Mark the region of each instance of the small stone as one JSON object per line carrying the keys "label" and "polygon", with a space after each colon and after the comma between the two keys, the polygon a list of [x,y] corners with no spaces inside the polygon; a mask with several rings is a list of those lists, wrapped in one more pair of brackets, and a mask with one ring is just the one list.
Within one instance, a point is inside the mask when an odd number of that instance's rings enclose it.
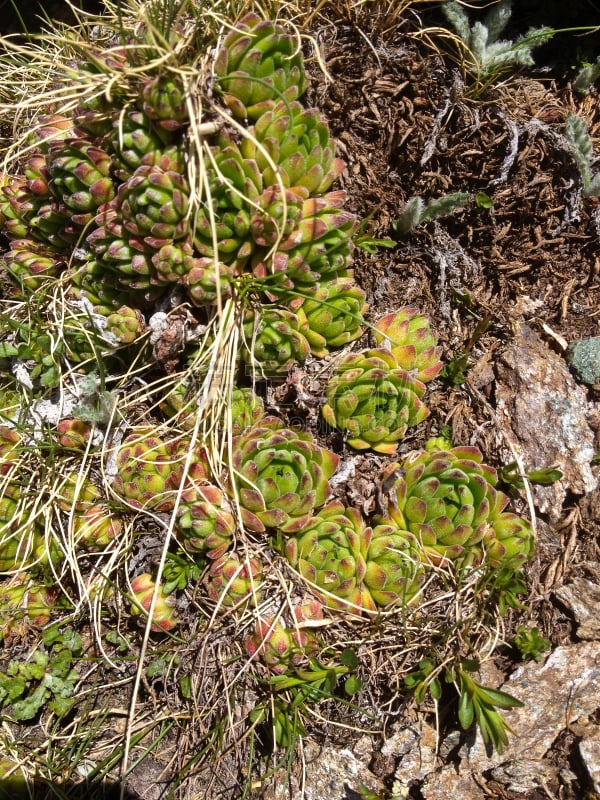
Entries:
{"label": "small stone", "polygon": [[593,385],[600,381],[600,337],[589,337],[589,338],[578,340],[571,343],[568,348],[567,355],[567,360],[573,371],[581,382],[586,384]]}
{"label": "small stone", "polygon": [[590,738],[585,738],[579,742],[579,749],[580,755],[593,785],[594,791],[596,794],[600,793],[600,739],[598,733]]}
{"label": "small stone", "polygon": [[555,590],[555,595],[573,614],[578,626],[577,635],[580,639],[593,640],[600,640],[600,586],[596,583],[583,578],[575,578],[572,583],[562,586]]}

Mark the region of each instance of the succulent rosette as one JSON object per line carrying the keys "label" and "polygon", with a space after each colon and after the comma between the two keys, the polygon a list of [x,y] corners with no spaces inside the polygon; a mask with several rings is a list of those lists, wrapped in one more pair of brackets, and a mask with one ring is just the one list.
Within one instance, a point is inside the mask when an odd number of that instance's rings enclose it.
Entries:
{"label": "succulent rosette", "polygon": [[118,276],[118,285],[126,290],[147,291],[157,284],[156,271],[152,261],[155,251],[143,241],[143,237],[136,237],[128,232],[118,210],[117,204],[113,201],[101,207],[95,219],[95,228],[86,238],[86,243],[99,266],[100,270],[110,271]]}
{"label": "succulent rosette", "polygon": [[260,532],[272,527],[288,532],[300,531],[310,518],[314,510],[326,502],[330,493],[329,480],[335,471],[339,460],[337,455],[317,445],[310,433],[286,428],[283,422],[275,417],[267,416],[243,433],[233,439],[232,448],[233,455],[229,473],[229,492],[239,498],[243,524],[249,529]]}
{"label": "succulent rosette", "polygon": [[356,216],[344,208],[346,193],[342,191],[332,191],[318,197],[308,197],[303,203],[301,215],[297,224],[289,236],[278,243],[276,251],[272,254],[262,251],[256,253],[252,259],[252,272],[256,277],[263,278],[267,289],[270,285],[291,289],[297,287],[308,293],[313,291],[317,283],[339,277],[349,278],[348,270],[352,262],[353,245],[352,236],[357,224]]}
{"label": "succulent rosette", "polygon": [[219,300],[223,301],[231,297],[234,277],[234,270],[222,262],[216,261],[212,258],[193,258],[184,280],[190,299],[194,305],[216,304]]}
{"label": "succulent rosette", "polygon": [[191,225],[195,249],[200,256],[218,260],[239,272],[243,270],[254,250],[256,245],[251,234],[252,215],[258,207],[259,199],[264,189],[262,177],[255,161],[244,157],[238,145],[224,134],[211,149],[211,162],[207,169],[211,201],[210,205],[206,204],[199,209]]}
{"label": "succulent rosette", "polygon": [[[165,145],[164,140],[165,132],[157,131],[149,117],[142,111],[129,111],[126,115],[120,114],[112,123],[112,132],[110,138],[110,144],[115,163],[114,170],[119,179],[123,181],[127,180],[137,168],[143,165],[148,166],[157,166],[180,173],[184,172],[185,164],[182,149],[174,145]],[[165,163],[165,155],[168,159]]]}
{"label": "succulent rosette", "polygon": [[2,257],[6,269],[16,283],[21,285],[30,291],[35,291],[41,287],[45,279],[57,277],[63,270],[65,266],[65,260],[52,248],[44,244],[29,239],[11,240],[9,251],[5,252]]}
{"label": "succulent rosette", "polygon": [[225,101],[231,112],[240,119],[256,119],[275,102],[284,98],[289,102],[301,96],[305,88],[305,78],[302,55],[296,38],[287,33],[283,27],[272,21],[264,20],[254,13],[248,13],[238,21],[225,38],[215,60],[214,70]]}
{"label": "succulent rosette", "polygon": [[189,199],[189,190],[186,179],[179,173],[156,166],[143,165],[135,170],[131,177],[119,186],[117,198],[117,208],[125,230],[132,236],[142,239],[146,245],[154,249],[159,249],[165,244],[185,236],[188,230],[187,214]]}
{"label": "succulent rosette", "polygon": [[127,504],[137,509],[148,508],[157,511],[168,511],[173,509],[174,505],[173,489],[178,486],[181,474],[181,464],[169,444],[155,434],[152,428],[142,428],[125,438],[117,454],[117,473],[114,478],[112,486],[116,494]]}
{"label": "succulent rosette", "polygon": [[75,139],[51,144],[46,157],[47,168],[50,178],[49,187],[54,195],[71,213],[73,221],[78,225],[84,226],[90,221],[98,208],[115,197],[115,187],[110,174],[112,162],[110,155],[102,149],[83,139]]}
{"label": "succulent rosette", "polygon": [[367,611],[375,611],[376,604],[364,581],[367,570],[367,558],[372,536],[372,529],[366,523],[357,509],[346,507],[340,500],[331,502],[314,515],[298,533],[286,541],[284,548],[285,554],[289,561],[308,582],[324,603],[329,606],[359,612],[363,609]]}
{"label": "succulent rosette", "polygon": [[115,341],[120,344],[131,344],[144,333],[146,326],[145,320],[141,312],[137,309],[127,306],[123,306],[107,316],[105,333],[114,338]]}
{"label": "succulent rosette", "polygon": [[283,622],[267,616],[260,619],[257,623],[254,632],[245,640],[245,646],[250,658],[259,657],[273,674],[284,674],[295,667],[299,667],[317,652],[318,646],[313,633],[305,628],[294,627],[290,628],[284,626]]}
{"label": "succulent rosette", "polygon": [[451,561],[467,566],[485,563],[493,567],[502,566],[517,568],[531,556],[534,546],[533,533],[529,522],[513,513],[504,511],[510,499],[496,488],[497,474],[493,468],[483,463],[483,456],[477,447],[461,446],[442,451],[434,444],[428,449],[409,454],[403,464],[403,473],[393,484],[392,496],[395,500],[390,506],[391,524],[414,535],[422,546],[425,555],[431,562],[441,564]]}
{"label": "succulent rosette", "polygon": [[212,559],[219,559],[230,546],[236,527],[231,505],[221,489],[216,486],[194,480],[193,471],[186,476],[177,513],[176,525],[180,544],[188,552],[194,554],[201,553]]}
{"label": "succulent rosette", "polygon": [[260,599],[260,587],[262,578],[263,566],[258,558],[248,557],[242,560],[234,551],[223,555],[212,562],[205,579],[204,584],[210,598],[215,602],[229,608],[251,600],[257,603]]}
{"label": "succulent rosette", "polygon": [[9,642],[13,637],[23,639],[28,624],[40,628],[48,624],[51,618],[52,611],[57,605],[59,600],[57,587],[50,587],[32,580],[28,576],[20,574],[0,583],[0,641]]}
{"label": "succulent rosette", "polygon": [[425,571],[421,558],[421,549],[417,538],[404,530],[400,532],[394,524],[379,524],[374,527],[367,555],[367,563],[364,579],[364,583],[377,606],[385,607],[394,604],[406,604],[411,602],[418,593],[425,580]]}
{"label": "succulent rosette", "polygon": [[30,239],[59,250],[66,250],[76,239],[77,235],[71,224],[70,216],[65,207],[60,205],[56,199],[52,196],[48,185],[49,177],[44,156],[38,154],[30,158],[25,167],[25,177],[5,178],[0,197],[0,223],[6,236],[10,239]]}
{"label": "succulent rosette", "polygon": [[304,361],[310,353],[310,346],[305,334],[307,326],[295,313],[283,308],[263,305],[259,310],[246,312],[244,324],[245,347],[243,357],[247,364],[257,365],[264,375],[276,375],[285,373],[298,361]]}
{"label": "succulent rosette", "polygon": [[[156,590],[156,600],[151,619],[151,632],[167,632],[173,630],[178,624],[178,616],[176,608],[176,600],[173,594],[167,594],[161,584]],[[142,573],[131,581],[131,611],[134,616],[144,616],[143,625],[151,611],[153,597],[155,592],[156,582],[149,573]]]}
{"label": "succulent rosette", "polygon": [[230,407],[231,415],[231,429],[234,436],[241,434],[253,425],[259,422],[265,415],[264,404],[262,400],[252,389],[243,387],[233,388],[231,399]]}
{"label": "succulent rosette", "polygon": [[305,298],[297,309],[298,317],[306,323],[304,334],[309,343],[311,351],[314,355],[321,357],[326,355],[330,347],[341,346],[359,337],[363,330],[362,325],[364,321],[363,315],[366,309],[365,292],[350,278],[337,278],[318,285],[310,297]]}
{"label": "succulent rosette", "polygon": [[431,329],[430,321],[413,307],[405,307],[393,313],[384,316],[377,321],[373,333],[378,346],[389,346],[390,350],[397,362],[399,367],[416,375],[421,382],[427,383],[438,375],[443,365],[440,359],[442,349],[437,344],[437,340]]}
{"label": "succulent rosette", "polygon": [[341,174],[345,166],[343,161],[335,157],[335,148],[325,119],[317,109],[307,109],[296,101],[290,102],[280,101],[259,117],[239,147],[243,156],[256,162],[265,186],[277,185],[281,181],[285,188],[302,187],[312,195],[324,194]]}
{"label": "succulent rosette", "polygon": [[409,373],[398,368],[393,355],[385,349],[376,349],[346,356],[328,383],[326,390],[327,403],[322,407],[322,414],[327,423],[345,432],[349,445],[359,450],[371,448],[378,453],[393,454],[407,429],[423,421],[429,413],[421,398],[426,387]]}
{"label": "succulent rosette", "polygon": [[181,80],[177,75],[160,74],[147,80],[142,86],[141,95],[143,110],[147,117],[152,120],[163,129],[170,132],[177,130],[189,121],[184,90]]}

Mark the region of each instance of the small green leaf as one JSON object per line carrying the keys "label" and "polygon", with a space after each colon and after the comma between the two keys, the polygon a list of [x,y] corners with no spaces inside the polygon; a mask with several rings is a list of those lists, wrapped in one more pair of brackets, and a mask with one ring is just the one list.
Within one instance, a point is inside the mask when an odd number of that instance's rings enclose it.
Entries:
{"label": "small green leaf", "polygon": [[358,659],[354,650],[350,648],[346,648],[341,654],[340,659],[341,664],[347,667],[351,670],[356,670],[359,664]]}
{"label": "small green leaf", "polygon": [[475,195],[475,202],[477,207],[483,209],[489,209],[493,208],[493,202],[491,198],[484,192],[480,192]]}
{"label": "small green leaf", "polygon": [[429,689],[432,697],[436,700],[440,700],[442,695],[442,686],[440,681],[438,678],[434,678],[429,685]]}
{"label": "small green leaf", "polygon": [[358,692],[362,687],[362,680],[358,676],[354,675],[350,675],[346,680],[344,684],[344,691],[348,696],[352,696]]}
{"label": "small green leaf", "polygon": [[183,698],[188,699],[192,698],[192,687],[191,676],[189,673],[180,677],[179,682],[179,687]]}
{"label": "small green leaf", "polygon": [[470,728],[474,720],[475,712],[473,701],[469,692],[463,688],[460,695],[458,710],[458,717],[461,725],[464,730]]}
{"label": "small green leaf", "polygon": [[551,485],[559,480],[563,477],[562,471],[556,467],[549,467],[531,471],[526,474],[532,483],[542,485]]}
{"label": "small green leaf", "polygon": [[522,702],[511,695],[505,692],[487,687],[481,687],[478,683],[478,693],[488,702],[492,705],[502,708],[524,707]]}
{"label": "small green leaf", "polygon": [[70,696],[65,697],[61,696],[55,696],[48,704],[49,708],[60,718],[63,717],[70,712],[73,707],[75,700]]}

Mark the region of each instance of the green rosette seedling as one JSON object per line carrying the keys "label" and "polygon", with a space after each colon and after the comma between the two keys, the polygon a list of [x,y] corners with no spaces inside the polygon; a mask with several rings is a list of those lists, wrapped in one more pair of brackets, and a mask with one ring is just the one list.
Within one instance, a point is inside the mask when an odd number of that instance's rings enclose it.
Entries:
{"label": "green rosette seedling", "polygon": [[[255,630],[245,641],[246,651],[251,658],[259,657],[273,675],[285,675],[304,665],[308,666],[309,658],[317,653],[318,645],[315,635],[307,627],[299,627],[309,619],[313,621],[322,619],[322,612],[319,606],[303,604],[302,606],[295,608],[293,612],[295,623],[294,627],[286,627],[281,620],[268,616],[263,617],[256,623]],[[308,617],[309,612],[312,616]]]}
{"label": "green rosette seedling", "polygon": [[260,286],[266,291],[279,292],[296,288],[304,294],[311,294],[315,289],[315,284],[341,277],[348,277],[354,246],[352,237],[358,223],[356,216],[344,208],[347,194],[343,191],[331,191],[321,196],[308,198],[303,201],[301,219],[290,235],[280,241],[275,252],[257,253],[252,259],[252,273],[261,280]]}
{"label": "green rosette seedling", "polygon": [[204,581],[204,585],[210,598],[216,603],[227,608],[237,607],[248,602],[258,604],[261,598],[261,587],[263,571],[263,565],[257,557],[247,557],[242,560],[236,552],[230,552],[213,561]]}
{"label": "green rosette seedling", "polygon": [[247,364],[254,367],[265,377],[283,375],[298,361],[303,362],[310,353],[310,346],[305,334],[309,331],[306,323],[294,313],[286,309],[273,306],[263,306],[259,309],[246,312],[243,328],[245,340],[245,347],[242,357]]}
{"label": "green rosette seedling", "polygon": [[257,14],[251,12],[241,18],[225,38],[215,61],[214,70],[225,101],[232,114],[241,120],[258,118],[276,102],[283,99],[288,102],[295,100],[304,93],[306,83],[302,56],[298,40],[275,22],[261,19]]}
{"label": "green rosette seedling", "polygon": [[32,579],[26,574],[20,573],[0,583],[0,638],[6,645],[14,639],[21,639],[25,636],[27,627],[44,628],[50,621],[52,612],[60,602],[64,608],[64,598],[59,598],[59,593],[57,587],[48,586]]}
{"label": "green rosette seedling", "polygon": [[421,399],[426,386],[406,371],[398,367],[395,359],[389,350],[380,348],[346,356],[328,383],[326,390],[326,403],[322,408],[323,417],[328,424],[344,432],[348,444],[358,450],[372,449],[382,454],[393,454],[408,428],[421,423],[430,413]]}
{"label": "green rosette seedling", "polygon": [[235,520],[229,500],[219,487],[195,480],[193,467],[185,477],[177,511],[176,528],[179,541],[184,550],[193,555],[202,554],[211,559],[219,559],[230,546],[236,527]]}
{"label": "green rosette seedling", "polygon": [[117,472],[112,483],[112,487],[117,496],[131,507],[139,509],[147,508],[157,511],[168,511],[173,509],[174,505],[173,491],[178,487],[181,476],[181,461],[168,443],[156,435],[151,427],[142,426],[125,438],[117,453]]}
{"label": "green rosette seedling", "polygon": [[285,189],[305,189],[306,193],[315,196],[324,194],[341,174],[345,166],[343,161],[335,157],[335,149],[325,118],[316,108],[307,109],[296,101],[290,103],[282,101],[263,113],[249,130],[249,135],[240,146],[241,153],[247,159],[255,162],[266,187],[282,183]]}
{"label": "green rosette seedling", "polygon": [[318,357],[327,355],[330,347],[339,347],[358,338],[363,333],[364,314],[367,308],[364,291],[358,287],[352,278],[335,278],[317,285],[309,297],[296,299],[291,302],[291,306],[295,309],[299,319],[305,322],[304,335],[309,343],[312,354]]}
{"label": "green rosette seedling", "polygon": [[426,570],[422,562],[420,547],[416,537],[404,531],[400,532],[394,525],[378,524],[373,527],[372,536],[367,554],[367,562],[364,583],[377,606],[383,607],[408,605],[417,598],[426,578]]}
{"label": "green rosette seedling", "polygon": [[139,575],[131,581],[131,592],[130,596],[131,612],[134,616],[141,616],[141,624],[145,625],[151,610],[154,595],[156,594],[156,599],[151,617],[150,630],[154,632],[169,632],[177,626],[179,619],[176,607],[175,595],[166,593],[164,585],[160,584],[156,587],[156,582],[148,572]]}
{"label": "green rosette seedling", "polygon": [[189,121],[184,88],[180,78],[173,74],[160,74],[147,80],[141,87],[140,93],[142,102],[142,107],[145,114],[162,129],[169,132],[176,131]]}
{"label": "green rosette seedling", "polygon": [[373,531],[366,523],[357,509],[345,507],[341,501],[334,500],[314,515],[300,531],[286,541],[283,549],[288,559],[324,603],[330,607],[356,612],[376,610],[376,605],[366,584],[367,558]]}
{"label": "green rosette seedling", "polygon": [[510,499],[496,488],[497,472],[483,462],[482,454],[477,447],[461,446],[443,450],[433,439],[428,449],[410,453],[402,464],[402,473],[392,486],[389,522],[400,530],[411,532],[422,545],[425,557],[433,563],[443,565],[453,561],[461,566],[485,564],[492,568],[508,567],[517,570],[532,554],[534,543],[530,522],[514,513],[504,511]]}
{"label": "green rosette seedling", "polygon": [[230,402],[231,430],[233,435],[236,436],[242,433],[252,426],[258,423],[265,415],[265,410],[263,401],[252,389],[241,387],[233,389]]}
{"label": "green rosette seedling", "polygon": [[339,458],[334,453],[317,445],[310,433],[288,429],[279,418],[268,416],[232,440],[232,461],[226,478],[230,494],[239,500],[243,525],[251,530],[261,532],[269,528],[290,532],[302,529],[314,511],[326,502],[330,493],[329,480],[335,472]]}
{"label": "green rosette seedling", "polygon": [[441,350],[437,343],[437,339],[433,333],[428,319],[415,308],[411,307],[405,307],[395,312],[385,315],[376,322],[373,332],[378,347],[384,346],[389,348],[399,367],[414,375],[423,383],[427,383],[435,378],[442,369]]}

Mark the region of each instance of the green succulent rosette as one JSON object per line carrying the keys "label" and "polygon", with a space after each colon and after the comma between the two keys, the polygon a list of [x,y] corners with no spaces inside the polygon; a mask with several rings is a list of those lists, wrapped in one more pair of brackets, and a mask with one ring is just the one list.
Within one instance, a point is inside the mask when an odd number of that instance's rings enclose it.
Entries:
{"label": "green succulent rosette", "polygon": [[181,79],[175,75],[161,74],[147,80],[141,87],[141,97],[143,109],[146,116],[153,121],[161,128],[169,132],[176,131],[189,122],[185,94]]}
{"label": "green succulent rosette", "polygon": [[256,604],[261,599],[260,588],[262,580],[263,566],[258,558],[246,558],[242,561],[236,552],[232,552],[223,555],[212,562],[204,581],[204,585],[210,598],[215,602],[228,608],[252,601]]}
{"label": "green succulent rosette", "polygon": [[244,158],[238,145],[224,134],[211,149],[211,157],[207,172],[210,194],[210,204],[203,204],[198,211],[191,226],[195,250],[202,257],[216,259],[239,272],[243,271],[255,248],[255,243],[251,233],[251,220],[264,188],[262,178],[255,161]]}
{"label": "green succulent rosette", "polygon": [[50,144],[46,157],[47,167],[50,178],[48,185],[53,195],[70,211],[72,220],[78,225],[83,226],[89,223],[99,207],[111,201],[115,195],[115,187],[111,175],[112,160],[110,155],[102,149],[83,139]]}
{"label": "green succulent rosette", "polygon": [[231,397],[230,407],[231,417],[231,429],[234,436],[239,435],[252,426],[258,423],[265,415],[264,403],[251,388],[239,387],[233,389]]}
{"label": "green succulent rosette", "polygon": [[266,615],[257,621],[254,632],[245,641],[246,651],[251,658],[259,657],[271,672],[277,675],[281,675],[308,662],[309,657],[315,654],[318,647],[316,639],[312,632],[297,626],[288,628],[280,621]]}
{"label": "green succulent rosette", "polygon": [[346,356],[328,383],[326,390],[327,403],[322,407],[322,414],[326,422],[344,432],[349,445],[360,450],[369,449],[386,454],[393,454],[408,428],[420,423],[428,416],[429,411],[420,399],[426,387],[407,372],[398,368],[393,355],[386,349],[376,349]]}
{"label": "green succulent rosette", "polygon": [[399,367],[416,375],[421,382],[426,383],[430,381],[438,375],[443,366],[440,358],[442,349],[437,344],[437,339],[432,331],[429,320],[414,307],[405,307],[393,313],[384,316],[377,321],[373,333],[378,346],[388,346]]}
{"label": "green succulent rosette", "polygon": [[368,526],[357,509],[345,507],[341,501],[336,500],[331,502],[314,515],[298,533],[286,541],[284,551],[289,561],[310,584],[312,589],[327,606],[356,612],[376,610],[376,603],[364,581],[367,570],[367,558],[372,536],[372,528]]}
{"label": "green succulent rosette", "polygon": [[493,468],[483,463],[482,453],[477,447],[462,446],[441,450],[433,443],[428,449],[409,454],[402,465],[403,473],[393,485],[392,494],[394,501],[390,506],[391,524],[414,535],[422,547],[426,558],[437,565],[455,561],[462,566],[486,564],[492,567],[518,568],[532,555],[534,543],[531,525],[527,520],[511,512],[504,511],[510,499],[496,488],[497,474]]}
{"label": "green succulent rosette", "polygon": [[271,286],[290,289],[299,288],[304,294],[313,292],[317,283],[334,279],[338,277],[347,278],[354,248],[352,236],[357,224],[356,216],[344,208],[347,194],[343,191],[332,191],[318,197],[309,197],[303,202],[300,220],[289,236],[278,243],[274,253],[259,251],[252,258],[251,264],[253,275],[264,280],[265,290]]}
{"label": "green succulent rosette", "polygon": [[286,428],[283,422],[275,417],[268,416],[232,440],[232,460],[227,478],[230,495],[238,497],[244,526],[251,530],[262,532],[269,528],[290,532],[302,529],[316,509],[326,502],[330,493],[329,481],[336,469],[339,458],[332,452],[317,445],[310,433]]}
{"label": "green succulent rosette", "polygon": [[12,240],[9,245],[10,249],[1,256],[7,271],[16,284],[22,287],[26,293],[39,289],[47,279],[57,277],[64,271],[66,264],[64,258],[51,247],[30,239]]}
{"label": "green succulent rosette", "polygon": [[364,290],[358,287],[352,278],[338,278],[318,284],[311,296],[301,300],[301,306],[296,299],[291,303],[296,310],[299,319],[306,323],[304,334],[309,343],[312,354],[319,357],[327,355],[329,348],[341,346],[359,337],[363,331],[364,313],[367,307]]}
{"label": "green succulent rosette", "polygon": [[143,164],[135,170],[131,177],[119,186],[117,197],[117,209],[124,228],[132,236],[143,240],[145,244],[154,249],[159,249],[165,244],[184,237],[188,231],[187,215],[189,200],[189,189],[185,177],[177,172]]}
{"label": "green succulent rosette", "polygon": [[275,376],[285,374],[297,361],[304,361],[310,353],[310,346],[305,334],[307,327],[297,315],[286,309],[273,306],[262,306],[259,311],[248,311],[245,316],[244,326],[245,346],[242,356],[246,363],[257,366],[264,375]]}
{"label": "green succulent rosette", "polygon": [[121,181],[127,180],[140,166],[158,166],[165,170],[183,173],[185,166],[184,154],[181,146],[165,144],[165,132],[157,129],[147,115],[140,111],[130,111],[124,115],[120,113],[112,123],[112,129],[110,137],[110,145],[114,163],[114,172]]}
{"label": "green succulent rosette", "polygon": [[192,259],[189,270],[186,274],[184,280],[190,300],[195,306],[212,305],[230,298],[233,292],[234,271],[222,262],[215,262],[213,258],[200,257]]}
{"label": "green succulent rosette", "polygon": [[112,487],[114,491],[127,505],[140,509],[147,508],[157,511],[171,511],[174,507],[173,490],[178,486],[181,475],[181,463],[167,442],[156,435],[151,427],[141,427],[124,439],[117,453],[117,473],[113,480]]}
{"label": "green succulent rosette", "polygon": [[71,218],[67,208],[59,203],[53,196],[48,185],[50,179],[44,155],[37,154],[30,158],[25,167],[25,177],[6,178],[0,196],[0,225],[7,238],[24,240],[28,238],[62,252],[71,246],[79,234],[71,223]]}
{"label": "green succulent rosette", "polygon": [[116,203],[112,201],[101,208],[95,218],[94,222],[96,226],[86,238],[86,243],[101,271],[112,272],[117,278],[117,284],[121,290],[138,293],[142,296],[158,296],[159,292],[156,288],[162,285],[153,262],[157,250],[167,243],[165,240],[135,235],[128,230]]}
{"label": "green succulent rosette", "polygon": [[157,595],[150,622],[150,631],[159,633],[171,631],[176,627],[179,621],[176,605],[176,597],[172,594],[167,594],[162,583],[155,590],[156,582],[150,573],[142,573],[134,578],[131,582],[131,592],[130,596],[131,612],[134,616],[140,616],[142,627],[146,624],[152,605],[153,597]]}
{"label": "green succulent rosette", "polygon": [[124,305],[117,310],[109,314],[106,319],[106,325],[105,332],[119,344],[131,344],[143,334],[146,329],[146,322],[141,312],[137,309]]}
{"label": "green succulent rosette", "polygon": [[194,554],[203,554],[212,559],[219,559],[230,546],[236,527],[231,505],[228,499],[219,487],[194,480],[193,473],[186,477],[177,512],[176,526],[181,546],[188,552]]}
{"label": "green succulent rosette", "polygon": [[298,40],[285,31],[283,27],[274,22],[262,19],[254,13],[248,13],[238,21],[225,38],[215,60],[214,69],[223,97],[232,114],[240,119],[256,119],[277,101],[284,99],[289,102],[301,96],[305,89],[305,78],[302,53],[298,46]]}
{"label": "green succulent rosette", "polygon": [[322,114],[316,109],[307,109],[298,102],[280,101],[260,116],[240,145],[242,155],[256,163],[266,186],[282,183],[285,188],[302,187],[311,195],[322,195],[342,173],[345,166],[343,161],[335,157],[335,146],[330,137],[329,127]]}
{"label": "green succulent rosette", "polygon": [[374,526],[367,556],[367,562],[364,583],[377,606],[385,607],[395,604],[404,605],[413,601],[418,594],[425,580],[426,575],[421,556],[421,548],[416,537],[405,531],[400,532],[394,524],[381,524]]}

